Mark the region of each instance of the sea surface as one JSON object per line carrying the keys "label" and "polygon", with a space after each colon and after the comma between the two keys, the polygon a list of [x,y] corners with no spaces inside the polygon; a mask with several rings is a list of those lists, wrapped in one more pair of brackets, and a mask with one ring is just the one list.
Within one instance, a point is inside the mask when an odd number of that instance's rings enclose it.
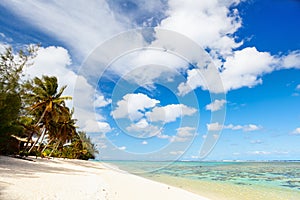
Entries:
{"label": "sea surface", "polygon": [[122,170],[160,182],[175,186],[196,193],[214,200],[288,200],[300,200],[300,162],[183,162],[179,161],[175,162],[152,162],[130,161],[110,161],[109,163],[117,167]]}

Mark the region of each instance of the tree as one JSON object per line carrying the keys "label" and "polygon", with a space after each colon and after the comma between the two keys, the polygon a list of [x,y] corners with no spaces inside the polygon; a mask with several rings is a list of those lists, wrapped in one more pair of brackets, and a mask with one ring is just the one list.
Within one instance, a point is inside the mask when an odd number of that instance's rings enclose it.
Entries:
{"label": "tree", "polygon": [[5,53],[0,53],[0,154],[10,154],[15,152],[14,139],[10,137],[12,134],[19,135],[23,133],[23,127],[18,123],[18,119],[20,115],[22,107],[22,87],[21,82],[22,72],[24,67],[30,65],[30,60],[34,57],[37,50],[37,46],[29,46],[26,51],[20,50],[18,54],[14,54],[14,53],[11,47],[6,49]]}
{"label": "tree", "polygon": [[[94,158],[97,151],[95,146],[85,132],[76,132],[76,120],[72,118],[73,112],[65,105],[65,101],[72,98],[67,96],[61,96],[66,87],[64,86],[58,90],[58,82],[56,77],[52,76],[42,76],[42,78],[35,77],[34,79],[25,81],[21,78],[23,75],[23,68],[32,64],[31,59],[35,57],[37,50],[37,46],[29,46],[26,51],[19,51],[18,55],[13,52],[12,48],[8,48],[2,55],[0,52],[0,154],[17,154],[21,153],[27,156],[38,144],[37,153],[47,151],[50,157],[54,151],[57,151],[56,157],[63,154],[70,158],[89,159]],[[24,148],[20,151],[21,144],[26,141],[27,136],[27,141]],[[32,138],[35,134],[38,138],[33,144]],[[41,148],[45,138],[47,138],[47,144]],[[29,142],[31,145],[29,150]]]}
{"label": "tree", "polygon": [[[26,98],[27,104],[29,104],[29,111],[35,120],[35,127],[40,127],[42,131],[38,132],[38,138],[34,144],[33,144],[29,150],[29,154],[30,153],[43,134],[47,133],[49,128],[49,124],[51,121],[58,122],[61,117],[69,114],[68,110],[65,105],[65,100],[69,100],[73,98],[66,96],[61,96],[66,86],[63,86],[58,92],[58,82],[56,77],[42,76],[42,79],[36,77],[31,81],[29,81],[24,85],[27,91]],[[31,140],[33,134],[28,136],[28,141]]]}
{"label": "tree", "polygon": [[[56,138],[57,142],[56,141],[56,145],[51,152],[49,156],[51,156],[54,151],[59,147],[59,145],[66,143],[67,141],[71,141],[73,137],[77,134],[76,131],[76,124],[75,126],[76,120],[71,118],[73,117],[72,116],[73,112],[65,112],[65,114],[61,116],[60,120],[57,122],[52,123],[52,128],[53,126],[56,133],[57,134],[52,134],[52,138]],[[68,110],[70,109],[66,108],[67,111],[70,111]]]}
{"label": "tree", "polygon": [[99,153],[94,143],[92,143],[91,138],[87,136],[87,134],[83,131],[79,131],[78,134],[80,139],[82,143],[82,151],[83,151],[80,157],[78,158],[83,159],[94,159],[96,154],[98,154]]}

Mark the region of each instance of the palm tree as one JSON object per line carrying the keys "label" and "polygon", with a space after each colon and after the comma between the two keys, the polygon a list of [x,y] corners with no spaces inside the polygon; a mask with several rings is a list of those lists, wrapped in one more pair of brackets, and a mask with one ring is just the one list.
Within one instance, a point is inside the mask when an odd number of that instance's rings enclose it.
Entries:
{"label": "palm tree", "polygon": [[[27,99],[27,103],[31,105],[29,108],[31,115],[35,118],[36,122],[34,127],[41,127],[41,131],[39,133],[38,138],[31,147],[27,153],[30,153],[39,140],[42,135],[48,132],[47,129],[50,121],[58,121],[61,115],[66,112],[65,100],[69,100],[73,98],[66,96],[61,96],[66,86],[63,86],[58,92],[58,85],[57,78],[53,76],[52,77],[46,76],[42,76],[42,79],[36,77],[31,81],[27,82],[24,86],[27,90],[26,99]],[[31,141],[32,134],[28,136],[28,141]]]}
{"label": "palm tree", "polygon": [[[73,119],[72,118],[73,110],[72,112],[65,112],[65,114],[61,116],[58,122],[56,122],[52,123],[52,128],[54,125],[54,129],[56,134],[53,134],[52,138],[54,137],[55,139],[55,136],[57,140],[56,145],[52,150],[49,156],[51,156],[54,151],[59,147],[59,145],[66,143],[66,142],[71,140],[76,134],[76,128],[77,128],[75,124],[77,120]],[[69,111],[69,109],[65,107],[65,111]]]}
{"label": "palm tree", "polygon": [[87,136],[87,134],[83,131],[79,131],[78,134],[80,139],[82,143],[82,153],[84,154],[82,158],[83,159],[95,158],[95,154],[97,154],[99,153],[94,143],[92,143],[91,138]]}

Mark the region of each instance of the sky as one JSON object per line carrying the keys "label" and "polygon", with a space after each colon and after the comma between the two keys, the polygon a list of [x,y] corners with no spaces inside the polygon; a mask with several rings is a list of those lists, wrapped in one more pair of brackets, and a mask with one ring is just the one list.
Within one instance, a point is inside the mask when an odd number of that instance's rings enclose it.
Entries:
{"label": "sky", "polygon": [[300,160],[300,20],[300,0],[204,0],[200,1],[188,0],[120,0],[64,1],[21,1],[1,0],[0,5],[0,52],[10,45],[17,50],[32,44],[41,44],[33,65],[25,69],[26,79],[45,74],[58,76],[60,86],[67,85],[64,95],[73,95],[73,100],[67,106],[74,107],[79,129],[87,132],[99,149],[97,159],[104,160],[287,160]]}

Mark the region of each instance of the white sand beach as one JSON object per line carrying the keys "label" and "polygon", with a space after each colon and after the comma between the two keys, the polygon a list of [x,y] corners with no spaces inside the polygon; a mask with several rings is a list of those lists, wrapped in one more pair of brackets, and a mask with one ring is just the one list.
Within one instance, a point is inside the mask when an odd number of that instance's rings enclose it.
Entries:
{"label": "white sand beach", "polygon": [[97,162],[75,160],[53,159],[33,159],[34,161],[25,160],[2,156],[0,156],[0,199],[5,200],[25,200],[29,199],[33,200],[42,199],[46,200],[59,199],[68,199],[77,200],[82,199],[87,200],[91,199],[106,200],[195,200],[206,200],[208,199],[175,187],[153,181],[121,171],[115,170]]}

